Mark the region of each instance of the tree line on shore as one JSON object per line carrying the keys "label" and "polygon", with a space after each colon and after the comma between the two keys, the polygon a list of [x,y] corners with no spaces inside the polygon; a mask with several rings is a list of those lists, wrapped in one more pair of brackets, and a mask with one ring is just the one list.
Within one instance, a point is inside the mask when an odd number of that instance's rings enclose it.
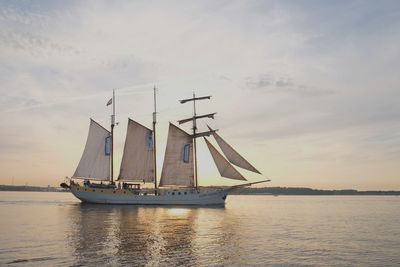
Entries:
{"label": "tree line on shore", "polygon": [[[400,195],[400,191],[396,191],[392,190],[388,191],[379,190],[361,191],[356,190],[352,189],[334,190],[326,190],[298,187],[245,187],[243,188],[238,188],[232,191],[231,194],[242,195]],[[66,190],[61,188],[48,186],[46,187],[35,186],[9,185],[0,185],[0,191],[23,191],[46,192],[65,192]]]}
{"label": "tree line on shore", "polygon": [[298,187],[273,187],[253,188],[249,187],[247,188],[241,188],[231,193],[234,194],[254,194],[287,195],[400,195],[400,191],[393,191],[395,190],[388,191],[376,190],[364,191],[360,191],[352,189],[334,190],[325,190],[308,188]]}

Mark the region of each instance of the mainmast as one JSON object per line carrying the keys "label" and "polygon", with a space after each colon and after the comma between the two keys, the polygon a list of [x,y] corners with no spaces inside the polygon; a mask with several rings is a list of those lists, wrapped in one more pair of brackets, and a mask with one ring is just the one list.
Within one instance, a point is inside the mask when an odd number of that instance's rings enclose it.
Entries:
{"label": "mainmast", "polygon": [[111,170],[111,181],[110,179],[111,184],[114,184],[113,177],[114,172],[113,169],[113,164],[114,146],[114,134],[115,118],[115,90],[113,90],[112,105],[113,105],[111,119],[111,164],[110,168]]}
{"label": "mainmast", "polygon": [[193,154],[194,174],[194,178],[196,190],[198,190],[198,178],[197,157],[197,151],[196,138],[199,137],[204,136],[208,136],[214,132],[215,132],[215,130],[211,130],[206,132],[198,133],[197,132],[197,121],[195,120],[202,118],[210,118],[214,119],[214,115],[217,113],[212,113],[204,115],[197,116],[196,109],[196,100],[202,100],[209,99],[212,97],[210,96],[196,97],[194,92],[193,94],[193,98],[180,100],[180,103],[183,104],[187,102],[193,101],[193,117],[191,118],[185,119],[178,121],[180,125],[181,124],[191,121],[192,121],[193,125],[192,129],[193,131],[192,137],[193,141]]}
{"label": "mainmast", "polygon": [[157,173],[156,154],[156,116],[157,112],[156,103],[157,105],[156,98],[156,93],[157,89],[154,85],[153,97],[154,95],[154,103],[153,122],[153,153],[154,171],[154,180],[155,194],[157,194]]}

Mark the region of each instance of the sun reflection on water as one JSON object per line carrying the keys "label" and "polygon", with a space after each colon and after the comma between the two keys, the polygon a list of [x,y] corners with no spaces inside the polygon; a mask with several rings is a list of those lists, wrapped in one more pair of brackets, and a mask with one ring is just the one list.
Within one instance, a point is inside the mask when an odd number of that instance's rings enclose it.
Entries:
{"label": "sun reflection on water", "polygon": [[187,216],[190,211],[188,208],[171,208],[167,210],[168,215],[176,217],[181,217],[183,218]]}
{"label": "sun reflection on water", "polygon": [[[82,204],[71,207],[69,216],[71,229],[70,242],[76,264],[87,264],[88,255],[103,255],[90,260],[95,264],[128,265],[133,261],[142,263],[151,266],[160,264],[173,266],[190,265],[196,265],[201,262],[203,256],[199,253],[198,248],[212,248],[218,243],[217,248],[224,244],[225,234],[222,225],[217,227],[218,232],[209,237],[207,222],[223,223],[221,216],[224,212],[224,208],[209,208],[133,206],[111,206]],[[202,214],[203,220],[197,218]]]}

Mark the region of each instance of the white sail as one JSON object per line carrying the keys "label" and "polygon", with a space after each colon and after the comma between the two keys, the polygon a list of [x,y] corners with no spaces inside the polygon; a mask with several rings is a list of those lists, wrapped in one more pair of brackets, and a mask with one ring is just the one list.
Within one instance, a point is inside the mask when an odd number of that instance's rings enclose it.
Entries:
{"label": "white sail", "polygon": [[222,177],[238,180],[246,180],[229,162],[225,159],[209,141],[205,138],[204,139],[213,158],[219,172]]}
{"label": "white sail", "polygon": [[110,180],[110,165],[111,141],[110,132],[93,120],[91,118],[89,132],[85,148],[80,161],[76,170],[72,178],[87,178],[101,180]]}
{"label": "white sail", "polygon": [[187,186],[189,187],[194,185],[194,178],[193,155],[193,147],[192,136],[187,133],[171,123],[170,123],[166,150],[165,153],[164,162],[161,176],[160,185],[161,186],[175,185],[180,186]]}
{"label": "white sail", "polygon": [[[233,164],[237,166],[253,172],[261,174],[257,169],[253,166],[244,158],[236,151],[224,140],[215,132],[213,132],[213,135],[216,141],[224,154],[229,161]],[[212,130],[209,126],[208,129]]]}
{"label": "white sail", "polygon": [[153,151],[154,147],[153,142],[153,132],[146,127],[130,119],[128,121],[128,126],[123,155],[118,180],[139,180],[147,182],[151,182],[154,181],[154,172]]}

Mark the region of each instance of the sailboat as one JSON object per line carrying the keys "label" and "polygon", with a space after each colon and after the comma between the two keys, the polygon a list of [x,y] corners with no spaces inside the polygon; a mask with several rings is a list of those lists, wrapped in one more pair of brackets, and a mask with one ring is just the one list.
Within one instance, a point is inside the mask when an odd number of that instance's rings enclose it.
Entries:
{"label": "sailboat", "polygon": [[[113,157],[114,151],[113,142],[115,122],[115,92],[108,103],[113,105],[113,111],[111,117],[111,132],[92,119],[90,119],[90,126],[85,148],[79,163],[73,176],[60,185],[65,188],[69,188],[73,195],[83,202],[107,204],[158,205],[223,205],[229,193],[236,188],[269,181],[265,180],[241,184],[229,187],[200,188],[198,181],[197,154],[197,138],[204,139],[219,172],[222,177],[242,181],[248,181],[233,165],[258,174],[262,174],[243,157],[219,135],[217,131],[208,126],[208,131],[202,132],[197,132],[197,120],[204,118],[214,119],[215,113],[196,115],[196,101],[210,99],[211,96],[196,97],[194,93],[192,98],[180,100],[181,104],[193,101],[193,117],[177,121],[179,125],[192,122],[193,126],[191,134],[183,130],[173,123],[169,124],[168,136],[161,176],[159,183],[157,181],[156,140],[156,88],[154,88],[154,101],[153,126],[151,130],[133,119],[128,119],[128,126],[118,178],[114,181],[113,172]],[[218,150],[209,140],[211,135],[221,149],[222,155]],[[154,188],[140,188],[143,183],[154,183]]]}

